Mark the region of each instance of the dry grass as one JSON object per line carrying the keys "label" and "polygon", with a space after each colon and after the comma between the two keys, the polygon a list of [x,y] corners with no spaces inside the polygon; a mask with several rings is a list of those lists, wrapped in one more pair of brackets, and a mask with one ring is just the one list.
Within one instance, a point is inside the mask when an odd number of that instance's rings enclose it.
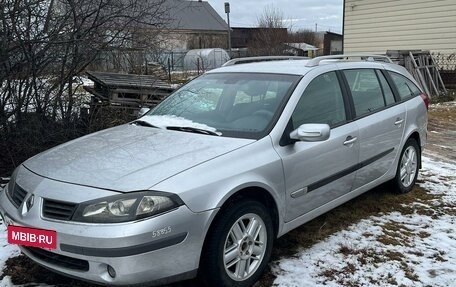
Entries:
{"label": "dry grass", "polygon": [[452,101],[456,100],[456,90],[452,89],[454,90],[447,90],[447,95],[443,96],[444,95],[439,96],[435,96],[430,99],[431,103],[438,103]]}
{"label": "dry grass", "polygon": [[[439,198],[438,196],[432,195],[425,190],[418,186],[413,189],[411,193],[398,195],[392,192],[389,184],[384,184],[337,208],[309,222],[285,235],[277,241],[273,254],[273,260],[278,260],[285,257],[294,257],[302,248],[308,248],[331,235],[337,232],[345,229],[363,219],[371,216],[388,213],[396,211],[405,214],[433,214],[434,211],[426,206],[429,202]],[[381,263],[390,260],[394,260],[402,262],[403,255],[396,252],[386,252],[379,254],[375,254],[374,251],[365,249],[361,250],[354,250],[349,246],[341,246],[339,252],[345,255],[356,254],[363,254],[357,258],[362,263],[372,262],[377,263]],[[385,244],[398,245],[406,245],[408,237],[412,235],[412,231],[402,224],[393,224],[389,223],[382,226],[386,235],[377,239]],[[272,286],[274,277],[269,274],[263,277],[258,286]],[[321,275],[329,279],[337,277],[341,271],[331,270],[326,270]],[[373,235],[366,233],[362,236],[369,237]],[[414,278],[409,271],[408,276]],[[417,202],[424,205],[416,205]]]}
{"label": "dry grass", "polygon": [[[428,137],[428,144],[426,148],[429,151],[442,159],[448,159],[456,161],[456,145],[454,144],[456,127],[456,105],[449,103],[442,103],[438,105],[432,105],[429,110]],[[453,100],[456,99],[456,89],[452,93]]]}
{"label": "dry grass", "polygon": [[[415,212],[425,212],[419,209],[412,203],[419,202],[426,202],[437,198],[431,195],[421,188],[417,187],[409,194],[398,195],[391,192],[388,185],[383,185],[325,214],[311,221],[286,235],[277,242],[279,247],[286,247],[288,241],[296,242],[300,242],[302,247],[308,247],[336,232],[342,230],[364,218],[382,213],[387,213],[397,211],[403,214],[411,214]],[[388,226],[391,230],[394,227]],[[277,252],[279,256],[282,252]],[[402,230],[406,231],[405,226]]]}

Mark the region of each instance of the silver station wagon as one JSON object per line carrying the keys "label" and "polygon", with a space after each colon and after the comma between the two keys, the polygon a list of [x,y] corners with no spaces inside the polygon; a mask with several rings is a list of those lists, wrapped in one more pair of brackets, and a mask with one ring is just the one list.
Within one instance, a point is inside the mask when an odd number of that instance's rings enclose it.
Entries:
{"label": "silver station wagon", "polygon": [[[0,212],[13,237],[8,239],[20,246],[21,251],[37,263],[62,274],[105,285],[161,284],[197,277],[208,286],[250,286],[258,280],[268,263],[275,239],[291,230],[382,183],[389,182],[400,193],[409,192],[414,186],[421,163],[421,152],[426,142],[428,99],[408,72],[385,57],[344,55],[301,60],[268,61],[244,64],[230,62],[224,67],[210,71],[185,85],[156,107],[135,121],[79,138],[39,154],[20,165],[14,172],[8,185],[0,194]],[[48,241],[33,242],[33,238],[43,238]]]}

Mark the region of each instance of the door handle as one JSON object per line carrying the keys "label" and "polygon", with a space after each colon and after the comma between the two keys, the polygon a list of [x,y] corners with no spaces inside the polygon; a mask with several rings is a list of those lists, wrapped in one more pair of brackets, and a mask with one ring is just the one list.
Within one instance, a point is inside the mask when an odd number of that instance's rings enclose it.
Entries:
{"label": "door handle", "polygon": [[356,142],[357,141],[357,137],[354,137],[348,136],[343,144],[346,145],[350,145]]}
{"label": "door handle", "polygon": [[404,121],[404,119],[398,118],[397,118],[394,124],[397,125],[401,125]]}

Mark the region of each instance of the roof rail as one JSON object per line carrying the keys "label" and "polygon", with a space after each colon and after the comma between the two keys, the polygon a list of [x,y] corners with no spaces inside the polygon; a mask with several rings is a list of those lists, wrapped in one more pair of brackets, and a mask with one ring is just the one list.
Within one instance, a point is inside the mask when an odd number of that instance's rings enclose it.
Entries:
{"label": "roof rail", "polygon": [[257,62],[275,61],[290,60],[307,60],[311,59],[309,57],[295,56],[259,56],[257,57],[251,57],[237,58],[230,60],[223,65],[224,67],[226,66],[230,66],[240,64],[252,63]]}
{"label": "roof rail", "polygon": [[343,54],[341,55],[337,55],[325,56],[317,57],[312,59],[307,62],[306,67],[312,67],[317,66],[319,65],[321,61],[329,60],[356,61],[365,61],[376,62],[393,63],[389,57],[383,55],[367,54]]}

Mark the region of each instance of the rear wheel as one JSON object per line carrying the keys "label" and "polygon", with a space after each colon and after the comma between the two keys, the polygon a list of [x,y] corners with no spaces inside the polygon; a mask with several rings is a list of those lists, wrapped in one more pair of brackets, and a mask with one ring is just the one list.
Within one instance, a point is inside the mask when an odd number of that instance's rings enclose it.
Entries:
{"label": "rear wheel", "polygon": [[215,222],[206,242],[205,249],[202,254],[201,263],[199,274],[200,279],[208,286],[222,286],[245,287],[253,285],[261,276],[270,258],[271,254],[274,237],[273,227],[271,218],[263,204],[255,201],[248,200],[246,201],[237,201],[226,208]]}
{"label": "rear wheel", "polygon": [[405,193],[410,192],[414,185],[415,185],[418,173],[420,156],[420,149],[415,139],[410,138],[406,143],[401,153],[400,159],[399,161],[395,179],[394,178],[394,183],[396,191],[400,193]]}

